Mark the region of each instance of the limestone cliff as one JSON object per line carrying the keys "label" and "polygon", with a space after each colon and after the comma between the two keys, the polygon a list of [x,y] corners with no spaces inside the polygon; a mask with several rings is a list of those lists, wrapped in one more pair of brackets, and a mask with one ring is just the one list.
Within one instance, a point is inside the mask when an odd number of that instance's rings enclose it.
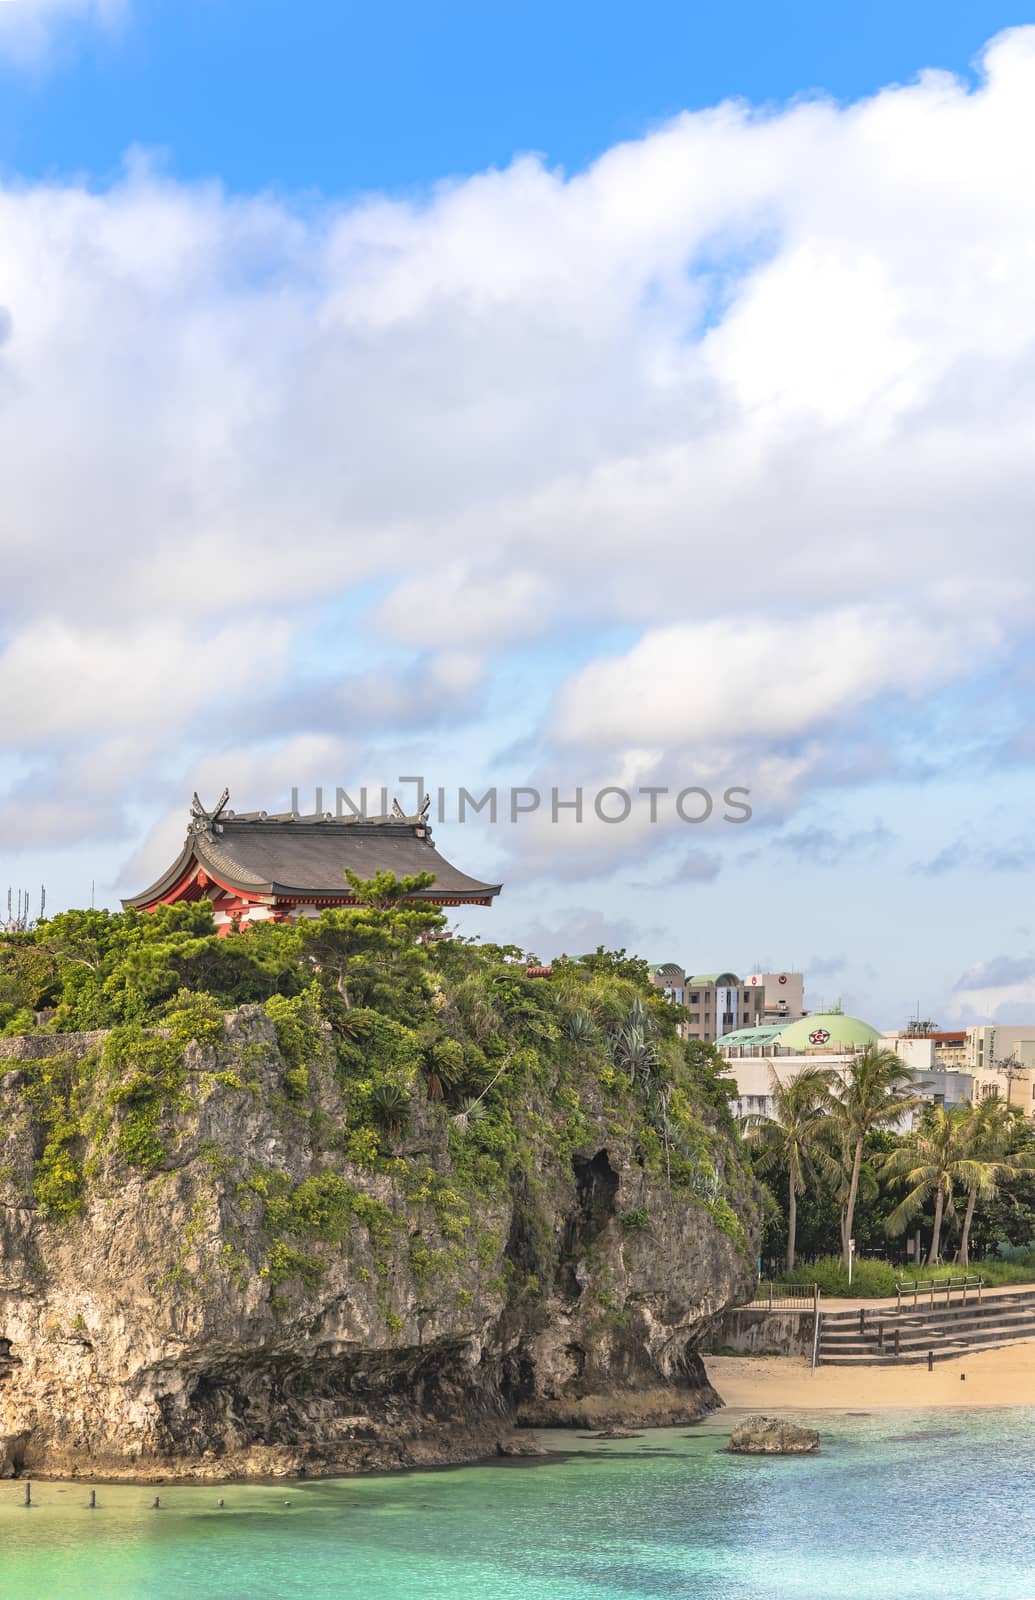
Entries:
{"label": "limestone cliff", "polygon": [[[304,1077],[293,1076],[273,1023],[258,1004],[226,1016],[219,1036],[185,1046],[182,1075],[147,1135],[156,1151],[139,1155],[132,1072],[117,1095],[101,1070],[104,1035],[36,1035],[0,1041],[0,1472],[123,1477],[198,1477],[340,1471],[475,1458],[517,1424],[690,1420],[715,1402],[696,1349],[715,1315],[750,1292],[756,1221],[752,1188],[719,1114],[704,1111],[715,1181],[696,1195],[638,1157],[631,1105],[574,1066],[562,1084],[516,1091],[529,1159],[479,1189],[456,1164],[465,1121],[416,1095],[386,1164],[362,1164],[342,1139],[351,1111],[326,1023]],[[75,1214],[56,1214],[39,1174],[61,1157],[60,1095],[77,1096],[78,1126],[92,1128]],[[45,1060],[49,1123],[36,1089]]]}

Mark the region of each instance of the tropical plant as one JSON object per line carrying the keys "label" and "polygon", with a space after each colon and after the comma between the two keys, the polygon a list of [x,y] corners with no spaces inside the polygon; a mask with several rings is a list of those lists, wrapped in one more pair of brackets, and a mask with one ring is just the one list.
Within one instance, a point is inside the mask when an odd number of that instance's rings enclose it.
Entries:
{"label": "tropical plant", "polygon": [[398,1134],[404,1126],[409,1107],[409,1096],[404,1088],[389,1081],[384,1081],[375,1085],[371,1093],[370,1101],[371,1111],[375,1120],[382,1130],[389,1134]]}
{"label": "tropical plant", "polygon": [[933,1197],[934,1215],[927,1265],[932,1267],[939,1261],[943,1222],[954,1215],[956,1193],[961,1190],[974,1191],[976,1197],[994,1193],[995,1183],[987,1164],[974,1160],[968,1125],[973,1114],[969,1106],[931,1108],[899,1147],[886,1155],[880,1163],[882,1176],[893,1185],[904,1185],[908,1191],[888,1217],[885,1225],[889,1234],[899,1234]]}
{"label": "tropical plant", "polygon": [[913,1078],[908,1068],[894,1051],[872,1042],[850,1064],[842,1074],[832,1105],[828,1127],[830,1146],[819,1155],[825,1173],[837,1186],[841,1199],[841,1230],[842,1258],[847,1269],[850,1263],[854,1216],[862,1175],[864,1147],[867,1135],[876,1129],[892,1127],[919,1104],[918,1098],[906,1090]]}
{"label": "tropical plant", "polygon": [[471,1126],[483,1121],[487,1114],[485,1106],[480,1097],[466,1097],[459,1110],[451,1118],[452,1125],[462,1134],[466,1134]]}
{"label": "tropical plant", "polygon": [[997,1195],[1001,1183],[1019,1175],[1035,1165],[1035,1154],[1029,1151],[1008,1155],[1011,1139],[1023,1118],[1019,1110],[1011,1107],[997,1096],[992,1096],[970,1107],[965,1130],[969,1152],[975,1166],[983,1169],[984,1182],[976,1173],[967,1186],[967,1201],[962,1228],[959,1252],[959,1264],[965,1268],[969,1265],[969,1240],[977,1198],[991,1199]]}
{"label": "tropical plant", "polygon": [[564,1026],[564,1030],[568,1038],[574,1043],[584,1045],[592,1042],[597,1034],[596,1026],[590,1013],[581,1009],[570,1012]]}
{"label": "tropical plant", "polygon": [[749,1142],[758,1153],[760,1170],[766,1172],[778,1166],[787,1170],[788,1194],[786,1267],[790,1272],[795,1267],[798,1196],[817,1175],[813,1157],[831,1107],[831,1071],[813,1067],[807,1068],[784,1084],[774,1069],[770,1068],[770,1095],[773,1105],[773,1115],[753,1115],[744,1119],[745,1132]]}
{"label": "tropical plant", "polygon": [[447,1088],[458,1081],[464,1070],[464,1060],[463,1049],[457,1041],[450,1038],[433,1038],[423,1046],[421,1053],[421,1063],[426,1079],[428,1100],[434,1102],[443,1101]]}
{"label": "tropical plant", "polygon": [[660,1056],[654,1036],[654,1019],[638,995],[633,1000],[619,1025],[611,1036],[611,1052],[614,1065],[625,1072],[649,1095],[653,1090],[660,1065]]}
{"label": "tropical plant", "polygon": [[471,1126],[483,1120],[487,1115],[487,1109],[484,1103],[488,1094],[507,1070],[511,1057],[507,1057],[490,1081],[478,1096],[465,1098],[459,1111],[451,1117],[451,1121],[460,1133],[466,1134]]}

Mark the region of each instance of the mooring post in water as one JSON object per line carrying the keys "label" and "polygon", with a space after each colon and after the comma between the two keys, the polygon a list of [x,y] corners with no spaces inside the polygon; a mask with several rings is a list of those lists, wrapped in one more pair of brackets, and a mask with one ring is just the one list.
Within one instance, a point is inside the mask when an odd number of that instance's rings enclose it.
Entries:
{"label": "mooring post in water", "polygon": [[152,1509],[160,1509],[160,1497],[156,1494],[152,1503]]}
{"label": "mooring post in water", "polygon": [[31,1495],[31,1482],[26,1480],[24,1487],[23,1502],[24,1506],[31,1506],[32,1502]]}
{"label": "mooring post in water", "polygon": [[91,1490],[89,1497],[89,1508],[94,1509],[96,1506],[96,1490]]}

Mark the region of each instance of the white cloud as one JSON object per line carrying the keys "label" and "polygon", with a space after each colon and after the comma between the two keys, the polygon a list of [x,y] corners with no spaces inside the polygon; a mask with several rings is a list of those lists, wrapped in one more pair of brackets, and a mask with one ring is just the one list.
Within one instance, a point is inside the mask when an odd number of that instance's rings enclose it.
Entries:
{"label": "white cloud", "polygon": [[541,574],[517,571],[495,577],[474,572],[467,561],[458,561],[442,567],[423,561],[419,572],[409,576],[388,596],[375,618],[390,636],[416,646],[434,646],[464,643],[482,645],[538,634],[547,627],[554,602],[549,585]]}
{"label": "white cloud", "polygon": [[230,807],[236,810],[288,810],[293,788],[299,788],[302,808],[310,809],[312,786],[323,782],[327,774],[348,773],[355,753],[349,742],[334,736],[304,735],[258,746],[214,749],[175,775],[164,787],[167,795],[178,794],[122,866],[117,878],[120,893],[135,894],[156,880],[178,856],[187,832],[189,796],[196,791],[204,805],[212,807],[226,786],[230,789]]}
{"label": "white cloud", "polygon": [[[670,743],[777,739],[807,732],[888,691],[919,695],[957,676],[959,617],[942,622],[913,615],[904,608],[829,607],[805,617],[770,620],[757,613],[648,630],[633,648],[616,657],[598,659],[575,676],[560,695],[554,726],[561,741],[597,744],[610,748],[645,739]],[[976,623],[969,641],[971,650],[988,650],[993,640],[987,624]]]}
{"label": "white cloud", "polygon": [[84,19],[102,26],[113,26],[121,20],[128,8],[128,0],[0,0],[0,58],[6,56],[21,64],[34,62],[46,52],[57,29],[70,20]]}
{"label": "white cloud", "polygon": [[[774,805],[831,767],[829,729],[893,696],[919,697],[969,679],[1026,633],[1035,584],[1029,513],[1035,486],[1035,167],[1035,29],[1009,32],[991,45],[976,89],[936,73],[844,108],[820,101],[762,115],[737,104],[685,115],[569,177],[533,159],[438,187],[421,201],[289,202],[166,181],[138,156],[113,188],[15,183],[0,188],[0,739],[54,753],[160,726],[168,748],[213,705],[260,743],[269,702],[318,735],[361,720],[397,737],[447,702],[459,716],[483,716],[505,652],[522,643],[539,670],[514,695],[501,741],[530,738],[550,713],[557,742],[592,744],[594,769],[665,782],[694,759],[687,781],[744,780],[744,755]],[[302,670],[297,665],[311,620],[330,602],[348,617]],[[549,852],[564,830],[551,827],[535,845]]]}
{"label": "white cloud", "polygon": [[44,618],[15,632],[0,655],[0,738],[25,746],[56,739],[79,740],[117,730],[180,733],[192,712],[214,704],[225,707],[246,692],[253,693],[282,670],[287,631],[280,623],[259,619],[236,621],[200,631],[169,617],[114,627],[112,621],[75,626],[55,618]]}

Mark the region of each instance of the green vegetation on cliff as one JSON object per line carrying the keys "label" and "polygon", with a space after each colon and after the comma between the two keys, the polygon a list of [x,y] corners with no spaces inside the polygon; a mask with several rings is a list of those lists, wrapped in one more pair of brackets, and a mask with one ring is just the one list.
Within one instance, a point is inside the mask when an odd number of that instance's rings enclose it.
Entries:
{"label": "green vegetation on cliff", "polygon": [[[745,1252],[744,1217],[754,1213],[754,1186],[731,1121],[715,1052],[677,1038],[675,1010],[646,982],[646,967],[620,953],[559,960],[548,978],[528,976],[519,949],[443,937],[443,913],[409,897],[425,880],[382,877],[361,886],[368,904],[295,925],[261,925],[218,938],[207,903],[163,907],[155,914],[68,911],[25,934],[0,939],[0,1024],[8,1035],[102,1035],[76,1059],[60,1047],[24,1063],[24,1097],[35,1127],[34,1199],[44,1216],[73,1218],[82,1210],[102,1159],[150,1177],[175,1166],[177,1126],[217,1084],[247,1100],[257,1093],[257,1056],[273,1046],[229,1047],[226,1020],[243,1006],[260,1006],[275,1032],[280,1063],[276,1107],[288,1124],[302,1119],[321,1170],[296,1184],[282,1171],[255,1169],[234,1174],[242,1205],[261,1205],[270,1240],[269,1277],[314,1282],[321,1269],[321,1246],[346,1248],[354,1225],[366,1230],[376,1262],[386,1251],[399,1210],[360,1191],[351,1177],[389,1184],[403,1210],[429,1208],[436,1238],[412,1237],[408,1257],[416,1281],[448,1274],[454,1254],[482,1248],[488,1260],[501,1250],[485,1219],[520,1183],[531,1219],[522,1255],[526,1286],[549,1269],[550,1242],[535,1199],[545,1158],[567,1168],[605,1141],[622,1149],[667,1195],[703,1210]],[[622,1220],[629,1239],[652,1226],[648,1208],[638,1206]],[[311,1075],[329,1050],[334,1083],[333,1104]]]}

